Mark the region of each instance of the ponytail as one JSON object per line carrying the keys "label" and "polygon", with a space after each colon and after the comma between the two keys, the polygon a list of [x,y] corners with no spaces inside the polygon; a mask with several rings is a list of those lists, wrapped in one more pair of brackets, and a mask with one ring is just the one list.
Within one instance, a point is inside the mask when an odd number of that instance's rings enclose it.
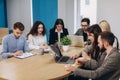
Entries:
{"label": "ponytail", "polygon": [[117,37],[115,36],[114,36],[116,40],[117,43],[116,44],[117,49],[119,50],[119,42]]}

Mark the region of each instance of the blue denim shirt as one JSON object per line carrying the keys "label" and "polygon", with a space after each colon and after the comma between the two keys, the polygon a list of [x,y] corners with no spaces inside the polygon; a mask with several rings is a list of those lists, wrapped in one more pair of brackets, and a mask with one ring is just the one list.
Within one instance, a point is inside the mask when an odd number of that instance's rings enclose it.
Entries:
{"label": "blue denim shirt", "polygon": [[23,52],[27,52],[28,50],[28,45],[26,41],[26,38],[22,35],[18,38],[17,38],[12,34],[10,34],[8,35],[4,37],[3,36],[2,47],[3,51],[2,49],[2,54],[3,58],[8,58],[9,54],[12,53],[16,52],[17,51],[22,50]]}

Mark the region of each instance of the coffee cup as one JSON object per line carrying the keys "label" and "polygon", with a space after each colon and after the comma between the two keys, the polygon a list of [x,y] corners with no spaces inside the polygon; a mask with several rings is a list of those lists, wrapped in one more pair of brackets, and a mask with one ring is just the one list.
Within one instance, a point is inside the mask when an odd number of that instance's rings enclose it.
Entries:
{"label": "coffee cup", "polygon": [[44,53],[44,49],[42,48],[39,49],[40,55],[43,55]]}

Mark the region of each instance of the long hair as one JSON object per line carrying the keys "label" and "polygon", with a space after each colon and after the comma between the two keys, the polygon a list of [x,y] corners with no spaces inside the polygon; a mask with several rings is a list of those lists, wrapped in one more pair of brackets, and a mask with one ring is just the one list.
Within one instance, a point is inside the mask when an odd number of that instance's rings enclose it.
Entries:
{"label": "long hair", "polygon": [[111,31],[110,26],[110,24],[105,20],[101,20],[103,21],[99,22],[99,25],[103,32],[104,31]]}
{"label": "long hair", "polygon": [[98,46],[98,37],[99,33],[103,32],[102,31],[98,24],[95,24],[91,26],[87,29],[88,34],[89,33],[95,34],[94,35],[94,42],[92,44],[92,48],[90,52],[92,58],[97,60],[100,50]]}
{"label": "long hair", "polygon": [[119,42],[117,38],[112,32],[106,31],[99,34],[101,36],[102,40],[106,40],[109,44],[109,45],[113,46],[113,44],[115,41],[116,38],[117,44],[116,46],[118,50],[119,48]]}
{"label": "long hair", "polygon": [[62,19],[58,18],[55,23],[53,29],[56,29],[56,25],[61,24],[63,29],[64,29],[64,23]]}
{"label": "long hair", "polygon": [[43,30],[42,35],[45,35],[46,33],[46,29],[44,23],[40,21],[36,21],[33,25],[30,31],[27,35],[27,38],[29,34],[36,35],[38,34],[38,27],[41,23],[43,26]]}

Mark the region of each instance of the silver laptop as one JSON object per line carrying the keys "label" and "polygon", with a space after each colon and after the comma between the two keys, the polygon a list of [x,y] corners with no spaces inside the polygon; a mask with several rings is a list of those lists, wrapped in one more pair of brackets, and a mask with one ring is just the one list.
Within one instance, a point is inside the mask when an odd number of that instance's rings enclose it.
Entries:
{"label": "silver laptop", "polygon": [[76,47],[84,47],[84,43],[83,36],[72,35],[68,35],[68,36],[71,40],[72,42],[71,46]]}

